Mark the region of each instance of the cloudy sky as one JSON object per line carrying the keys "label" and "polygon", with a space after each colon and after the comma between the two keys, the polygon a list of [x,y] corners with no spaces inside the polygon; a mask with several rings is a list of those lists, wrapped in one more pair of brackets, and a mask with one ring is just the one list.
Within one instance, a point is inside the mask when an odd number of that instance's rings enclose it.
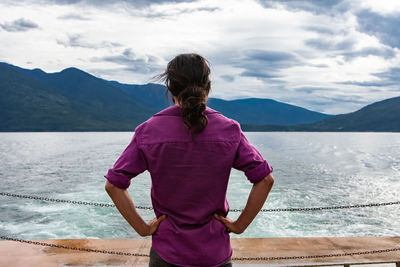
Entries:
{"label": "cloudy sky", "polygon": [[248,97],[269,98],[325,113],[334,114],[351,112],[373,102],[400,95],[398,83],[400,79],[400,0],[311,0],[307,1],[291,0],[270,1],[266,0],[183,0],[179,1],[159,0],[120,0],[0,0],[0,61],[26,68],[40,68],[47,72],[58,72],[65,68],[74,66],[101,78],[127,83],[141,84],[151,82],[153,76],[163,71],[169,61],[177,54],[191,52],[199,53],[210,61],[212,73],[212,89],[210,96],[228,100]]}

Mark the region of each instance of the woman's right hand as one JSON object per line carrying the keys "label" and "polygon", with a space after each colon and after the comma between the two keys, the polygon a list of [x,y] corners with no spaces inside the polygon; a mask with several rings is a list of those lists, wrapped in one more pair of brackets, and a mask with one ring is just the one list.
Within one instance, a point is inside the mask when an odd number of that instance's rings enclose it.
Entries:
{"label": "woman's right hand", "polygon": [[238,225],[237,226],[237,221],[232,221],[230,218],[226,217],[226,218],[222,216],[215,213],[214,216],[214,217],[220,221],[227,227],[228,231],[229,232],[236,233],[234,234],[239,234],[243,233],[245,229],[241,229],[243,228]]}

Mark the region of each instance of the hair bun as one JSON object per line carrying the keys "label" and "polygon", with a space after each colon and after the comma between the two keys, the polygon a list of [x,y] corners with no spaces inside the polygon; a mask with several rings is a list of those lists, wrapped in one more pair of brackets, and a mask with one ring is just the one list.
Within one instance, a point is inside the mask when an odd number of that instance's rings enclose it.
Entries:
{"label": "hair bun", "polygon": [[206,98],[206,96],[203,89],[199,86],[192,85],[187,87],[183,90],[181,92],[178,96],[178,101],[183,104],[182,105],[183,108],[192,112],[194,112],[198,111],[203,112],[206,108],[205,102]]}
{"label": "hair bun", "polygon": [[183,90],[181,92],[178,96],[178,100],[181,104],[181,115],[184,119],[184,123],[186,130],[191,129],[194,125],[194,132],[198,132],[199,130],[197,125],[199,121],[204,127],[208,124],[208,119],[203,112],[206,110],[206,96],[203,89],[199,86],[192,86],[187,87]]}
{"label": "hair bun", "polygon": [[209,78],[210,72],[208,61],[198,54],[191,53],[189,54],[182,54],[177,56],[167,64],[167,68],[164,73],[161,74],[157,77],[165,79],[165,83],[167,88],[166,96],[169,90],[174,97],[174,101],[180,103],[181,109],[181,114],[185,127],[188,132],[191,130],[190,135],[194,142],[193,136],[196,134],[201,132],[208,124],[208,119],[204,112],[206,109],[206,100],[211,88],[211,82]]}

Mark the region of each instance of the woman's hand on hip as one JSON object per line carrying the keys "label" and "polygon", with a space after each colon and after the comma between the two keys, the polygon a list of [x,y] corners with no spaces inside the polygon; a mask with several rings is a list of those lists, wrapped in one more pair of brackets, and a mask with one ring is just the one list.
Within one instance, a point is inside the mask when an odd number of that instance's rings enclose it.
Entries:
{"label": "woman's hand on hip", "polygon": [[163,215],[158,218],[155,218],[147,224],[146,225],[142,233],[139,233],[141,237],[153,235],[158,228],[159,224],[165,219],[167,218],[167,215]]}
{"label": "woman's hand on hip", "polygon": [[236,234],[240,234],[244,232],[244,231],[237,223],[237,221],[232,221],[230,218],[221,216],[222,215],[214,214],[214,217],[220,221],[227,227],[228,231]]}

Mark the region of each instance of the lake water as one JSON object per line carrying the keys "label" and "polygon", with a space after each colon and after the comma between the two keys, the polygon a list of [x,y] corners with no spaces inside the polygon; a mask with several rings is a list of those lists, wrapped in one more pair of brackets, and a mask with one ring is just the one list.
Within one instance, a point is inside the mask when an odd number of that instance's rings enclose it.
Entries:
{"label": "lake water", "polygon": [[[275,132],[271,133],[245,132],[247,137],[274,169],[275,184],[263,208],[314,207],[388,202],[400,200],[400,133],[289,133]],[[112,165],[132,138],[133,133],[123,132],[75,132],[71,133],[0,133],[0,192],[12,193],[82,201],[112,203],[104,188],[106,180],[103,176]],[[65,203],[56,203],[0,196],[0,234],[26,239],[69,238],[140,238],[115,208],[77,205]],[[231,234],[231,237],[292,237],[400,235],[400,205],[379,207],[305,212],[261,212],[242,235]],[[247,180],[242,172],[232,169],[227,196],[231,209],[244,207],[252,185]],[[135,205],[150,206],[150,174],[146,171],[133,179],[129,190]],[[145,220],[151,220],[154,216],[154,211],[138,210]],[[228,216],[235,220],[239,213],[230,212]]]}

